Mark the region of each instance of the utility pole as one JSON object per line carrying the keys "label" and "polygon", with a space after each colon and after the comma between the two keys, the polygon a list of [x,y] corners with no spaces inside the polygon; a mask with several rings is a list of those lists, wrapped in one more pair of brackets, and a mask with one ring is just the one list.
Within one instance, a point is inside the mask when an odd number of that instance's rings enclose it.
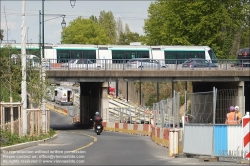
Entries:
{"label": "utility pole", "polygon": [[45,66],[44,62],[45,58],[44,51],[44,42],[45,44],[44,39],[44,0],[42,0],[42,59],[41,57],[42,61],[42,85],[43,89],[42,100],[42,130],[44,134],[46,130],[46,110],[45,95]]}
{"label": "utility pole", "polygon": [[21,88],[22,106],[22,122],[23,136],[27,135],[27,100],[27,95],[26,78],[26,39],[25,41],[26,35],[25,16],[26,0],[22,0],[22,17],[21,34],[21,47],[22,71],[22,77]]}

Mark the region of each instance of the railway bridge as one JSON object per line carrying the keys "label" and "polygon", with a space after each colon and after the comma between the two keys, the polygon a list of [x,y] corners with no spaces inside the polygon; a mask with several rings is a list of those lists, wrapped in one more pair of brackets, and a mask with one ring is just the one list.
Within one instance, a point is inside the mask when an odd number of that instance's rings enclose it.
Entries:
{"label": "railway bridge", "polygon": [[[185,70],[116,70],[112,69],[106,70],[78,70],[56,69],[51,70],[46,70],[47,77],[49,78],[51,82],[76,82],[80,83],[80,121],[83,125],[87,125],[91,124],[89,119],[93,116],[96,111],[101,110],[106,110],[103,108],[108,108],[108,100],[107,96],[108,88],[108,82],[116,82],[117,87],[119,82],[171,82],[173,83],[177,81],[188,81],[192,82],[193,88],[193,92],[201,92],[212,91],[214,86],[218,89],[238,89],[238,95],[245,95],[245,101],[249,101],[250,101],[249,93],[250,89],[250,70],[248,69],[243,70],[239,69],[231,70],[209,70],[205,69]],[[250,109],[248,102],[245,102],[245,111]],[[103,111],[102,114],[104,116],[107,114]]]}

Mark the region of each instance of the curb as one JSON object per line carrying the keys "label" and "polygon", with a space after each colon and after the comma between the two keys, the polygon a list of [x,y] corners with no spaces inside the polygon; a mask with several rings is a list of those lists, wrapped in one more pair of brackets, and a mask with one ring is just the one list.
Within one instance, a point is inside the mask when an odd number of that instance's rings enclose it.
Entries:
{"label": "curb", "polygon": [[237,161],[237,164],[250,164],[250,160],[243,159],[239,161]]}
{"label": "curb", "polygon": [[22,143],[14,145],[3,147],[0,148],[0,154],[3,154],[3,151],[14,151],[30,147],[35,146],[37,146],[39,144],[48,143],[56,139],[57,137],[58,139],[58,134],[55,134],[53,137],[42,140],[35,141]]}

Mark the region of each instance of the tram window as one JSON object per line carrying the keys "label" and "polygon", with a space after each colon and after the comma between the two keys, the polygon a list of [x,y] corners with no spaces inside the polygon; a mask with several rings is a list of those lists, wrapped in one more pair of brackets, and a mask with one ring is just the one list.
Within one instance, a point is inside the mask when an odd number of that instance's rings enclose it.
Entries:
{"label": "tram window", "polygon": [[57,50],[57,57],[58,61],[57,59],[58,63],[63,63],[67,62],[70,58],[70,50]]}
{"label": "tram window", "polygon": [[149,58],[149,51],[137,51],[137,58]]}
{"label": "tram window", "polygon": [[176,51],[165,51],[165,63],[168,64],[175,64],[176,63],[175,59],[176,61]]}
{"label": "tram window", "polygon": [[72,50],[71,53],[71,59],[81,59],[82,57],[82,50]]}

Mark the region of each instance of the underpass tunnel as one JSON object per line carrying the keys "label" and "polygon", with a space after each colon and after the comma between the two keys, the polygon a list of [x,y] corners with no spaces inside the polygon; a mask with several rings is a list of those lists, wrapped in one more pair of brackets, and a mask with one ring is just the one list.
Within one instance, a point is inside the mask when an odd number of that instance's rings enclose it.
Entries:
{"label": "underpass tunnel", "polygon": [[95,112],[99,112],[103,119],[104,122],[107,118],[108,120],[107,110],[109,106],[109,101],[107,96],[108,88],[108,83],[98,82],[80,82],[80,92],[81,90],[80,97],[80,123],[84,126],[89,126],[89,127],[93,126],[93,122],[89,119],[93,119]]}
{"label": "underpass tunnel", "polygon": [[[216,101],[216,113],[215,120],[216,118],[216,123],[224,123],[225,121],[226,115],[229,111],[229,107],[238,105],[240,107],[240,111],[244,117],[246,111],[249,109],[249,105],[247,101],[249,101],[249,83],[247,83],[243,81],[239,81],[237,82],[192,82],[193,89],[193,93],[206,92],[212,92],[214,86],[217,90]],[[212,111],[212,107],[208,106],[208,105],[213,103],[213,98],[206,99],[202,100],[200,96],[199,98],[192,98],[198,101],[192,101],[192,103],[200,103],[200,108],[202,104],[207,106],[203,106],[201,107],[205,107],[207,113]],[[207,101],[210,100],[212,101]],[[203,103],[200,102],[202,101]]]}

